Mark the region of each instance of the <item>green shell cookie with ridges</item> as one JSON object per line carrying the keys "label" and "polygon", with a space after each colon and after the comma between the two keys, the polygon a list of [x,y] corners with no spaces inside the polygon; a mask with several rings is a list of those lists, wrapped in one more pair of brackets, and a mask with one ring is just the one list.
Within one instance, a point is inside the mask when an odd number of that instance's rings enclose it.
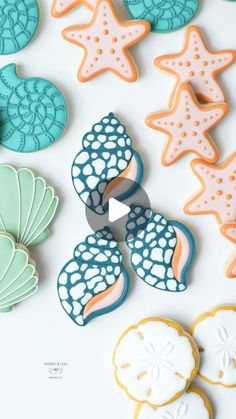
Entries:
{"label": "green shell cookie with ridges", "polygon": [[51,145],[61,137],[67,122],[67,109],[65,100],[61,92],[52,83],[47,80],[39,78],[30,78],[24,79],[19,77],[16,72],[16,64],[10,64],[0,70],[0,143],[5,147],[13,151],[22,152],[34,152],[45,148]]}
{"label": "green shell cookie with ridges", "polygon": [[0,55],[6,55],[16,53],[25,47],[32,39],[37,29],[39,20],[39,12],[36,0],[0,0]]}
{"label": "green shell cookie with ridges", "polygon": [[129,13],[133,18],[138,19],[143,19],[149,21],[151,25],[153,32],[163,32],[161,33],[172,32],[177,30],[186,25],[193,19],[197,12],[199,7],[199,0],[124,0],[124,3]]}

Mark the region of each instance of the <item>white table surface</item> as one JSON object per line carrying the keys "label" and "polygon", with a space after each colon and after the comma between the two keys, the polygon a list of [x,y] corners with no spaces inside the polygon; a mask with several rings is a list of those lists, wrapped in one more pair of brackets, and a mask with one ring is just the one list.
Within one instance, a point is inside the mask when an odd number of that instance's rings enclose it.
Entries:
{"label": "white table surface", "polygon": [[[55,20],[50,15],[50,0],[39,0],[41,15],[40,27],[36,36],[29,46],[17,54],[0,58],[1,67],[12,62],[17,62],[20,74],[25,77],[36,76],[47,78],[57,84],[65,94],[69,108],[69,121],[66,133],[58,143],[43,151],[32,154],[16,154],[1,147],[0,162],[12,164],[18,167],[28,167],[46,178],[55,188],[60,198],[60,206],[57,216],[51,226],[51,234],[48,240],[34,248],[31,253],[36,262],[40,276],[39,292],[16,307],[12,313],[0,316],[0,416],[5,419],[132,419],[135,405],[114,382],[111,358],[113,348],[121,332],[127,327],[145,317],[160,315],[174,319],[188,328],[197,315],[220,303],[236,303],[236,282],[227,280],[224,273],[227,261],[234,246],[219,234],[214,216],[189,216],[182,214],[183,202],[198,189],[200,185],[188,166],[193,155],[188,155],[169,168],[161,167],[160,159],[166,137],[144,126],[144,118],[148,113],[166,108],[175,80],[154,68],[153,59],[158,55],[177,52],[182,48],[184,37],[184,29],[174,33],[162,35],[152,34],[132,49],[140,70],[140,79],[132,84],[127,83],[110,73],[105,74],[87,83],[78,83],[76,76],[83,52],[80,48],[63,40],[60,33],[64,27],[74,24],[87,22],[91,15],[87,8],[80,7],[63,18]],[[57,276],[62,266],[72,256],[73,248],[91,232],[86,222],[84,207],[74,191],[70,177],[70,169],[73,158],[80,149],[82,136],[96,122],[110,111],[115,112],[128,129],[136,147],[141,152],[147,167],[143,186],[149,195],[153,208],[161,211],[169,217],[183,220],[191,226],[197,240],[197,256],[188,290],[177,295],[153,290],[132,274],[132,288],[128,298],[121,308],[110,314],[96,319],[84,328],[77,327],[62,310],[56,292]],[[220,0],[203,0],[200,11],[194,22],[202,27],[212,49],[236,48],[236,3]],[[223,160],[235,149],[236,127],[236,64],[219,77],[228,95],[231,112],[217,127],[213,134]],[[209,395],[215,410],[215,419],[233,419],[236,405],[236,389],[225,389],[207,384],[198,378],[197,383]],[[68,362],[61,380],[50,380],[47,362]],[[129,252],[122,246],[125,256],[125,264],[129,267]],[[120,4],[121,14],[126,15]]]}

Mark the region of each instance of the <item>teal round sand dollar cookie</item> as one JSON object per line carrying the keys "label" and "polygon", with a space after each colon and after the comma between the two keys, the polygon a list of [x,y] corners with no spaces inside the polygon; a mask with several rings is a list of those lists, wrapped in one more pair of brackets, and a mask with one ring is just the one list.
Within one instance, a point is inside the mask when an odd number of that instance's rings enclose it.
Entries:
{"label": "teal round sand dollar cookie", "polygon": [[0,55],[6,55],[16,53],[25,47],[32,39],[37,29],[39,20],[39,12],[36,0],[0,0]]}
{"label": "teal round sand dollar cookie", "polygon": [[196,14],[198,10],[199,6],[199,0],[124,0],[124,3],[131,17],[135,19],[143,19],[149,21],[151,25],[153,32],[163,32],[161,33],[171,32],[175,31],[188,24],[193,18]]}

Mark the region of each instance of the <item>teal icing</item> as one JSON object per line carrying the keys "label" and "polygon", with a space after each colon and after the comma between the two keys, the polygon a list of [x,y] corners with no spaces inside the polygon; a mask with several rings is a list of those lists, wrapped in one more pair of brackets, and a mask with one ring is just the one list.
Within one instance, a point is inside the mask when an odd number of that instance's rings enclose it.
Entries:
{"label": "teal icing", "polygon": [[37,29],[39,20],[39,12],[37,2],[36,0],[0,0],[0,55],[6,55],[16,53],[25,47],[32,39]]}
{"label": "teal icing", "polygon": [[[169,221],[162,215],[150,209],[146,209],[139,206],[133,206],[128,218],[126,243],[131,250],[131,261],[133,269],[144,282],[158,289],[175,292],[185,291],[187,284],[187,275],[190,268],[195,257],[195,246],[194,239],[191,232],[183,224],[176,221]],[[180,229],[184,234],[188,242],[190,250],[187,261],[181,272],[181,277],[176,280],[172,266],[172,262],[177,244],[177,237],[175,228]]]}
{"label": "teal icing", "polygon": [[[70,317],[77,325],[82,326],[86,325],[94,318],[112,311],[119,307],[125,301],[129,287],[129,276],[122,263],[122,255],[111,231],[107,226],[103,229],[98,231],[94,234],[88,236],[85,241],[76,246],[73,257],[63,268],[60,273],[58,279],[58,294],[63,308]],[[122,273],[124,277],[124,287],[121,296],[113,304],[89,314],[86,318],[84,315],[84,310],[91,299],[103,292],[115,284]]]}
{"label": "teal icing", "polygon": [[149,21],[151,25],[153,32],[172,32],[181,28],[189,23],[193,19],[197,12],[199,7],[199,0],[124,0],[124,3],[129,13],[133,18],[138,19],[143,19]]}
{"label": "teal icing", "polygon": [[34,152],[45,148],[53,144],[62,134],[65,128],[67,121],[67,109],[65,100],[62,94],[52,83],[47,80],[39,78],[30,78],[24,79],[19,77],[16,72],[16,64],[10,64],[0,70],[0,143],[5,147],[13,151],[22,152]]}
{"label": "teal icing", "polygon": [[72,165],[72,179],[74,187],[82,202],[86,205],[93,211],[100,215],[105,213],[108,208],[108,204],[103,202],[103,195],[108,185],[112,180],[121,175],[128,166],[132,159],[135,158],[138,168],[137,177],[131,188],[116,198],[122,200],[126,199],[132,195],[137,189],[142,180],[143,174],[143,164],[140,155],[132,148],[132,140],[128,135],[125,128],[113,113],[110,113],[93,126],[91,131],[85,134],[82,141],[83,149],[77,154]]}

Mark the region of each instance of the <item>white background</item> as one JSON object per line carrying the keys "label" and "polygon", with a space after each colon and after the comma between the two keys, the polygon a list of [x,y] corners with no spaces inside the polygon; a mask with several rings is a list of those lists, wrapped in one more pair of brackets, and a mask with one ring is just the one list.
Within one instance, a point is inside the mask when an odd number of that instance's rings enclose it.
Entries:
{"label": "white background", "polygon": [[[132,50],[140,71],[140,79],[132,84],[127,83],[110,73],[105,74],[85,84],[79,83],[76,78],[77,70],[83,54],[80,48],[63,40],[60,33],[65,26],[87,22],[92,15],[86,8],[80,7],[63,18],[55,20],[50,15],[50,0],[40,0],[41,20],[39,30],[32,43],[18,54],[0,58],[1,66],[15,61],[18,65],[18,71],[23,77],[37,76],[47,78],[55,83],[65,94],[69,109],[69,121],[67,131],[60,141],[46,150],[29,155],[13,153],[1,147],[0,162],[12,164],[18,167],[28,167],[44,177],[54,186],[60,198],[60,205],[57,216],[51,226],[51,234],[48,240],[30,251],[36,262],[40,276],[39,292],[15,308],[13,312],[0,316],[0,414],[3,419],[93,419],[132,419],[135,405],[115,383],[111,359],[113,348],[121,332],[127,327],[145,317],[159,315],[174,319],[188,328],[197,315],[220,303],[236,303],[236,282],[227,280],[224,273],[227,261],[234,246],[220,235],[214,216],[185,216],[182,210],[185,200],[197,190],[199,185],[188,164],[194,156],[188,155],[169,168],[161,167],[160,159],[166,137],[144,126],[144,118],[148,113],[166,108],[174,85],[174,78],[158,71],[153,64],[154,57],[179,51],[183,44],[185,29],[171,34],[151,34]],[[143,185],[149,195],[153,208],[172,218],[180,219],[190,225],[197,239],[197,258],[192,271],[188,291],[177,295],[154,290],[132,274],[132,287],[128,298],[121,308],[110,314],[96,319],[84,328],[77,327],[62,309],[57,297],[56,286],[58,273],[64,264],[72,256],[73,248],[91,232],[85,218],[84,206],[75,193],[70,178],[71,161],[80,149],[82,136],[96,122],[113,110],[127,127],[136,147],[141,153],[147,167]],[[212,49],[236,48],[236,3],[220,0],[202,0],[200,11],[194,22],[202,27]],[[219,77],[228,95],[231,112],[214,130],[213,135],[223,160],[235,149],[236,111],[236,64]],[[204,389],[212,401],[216,414],[215,419],[233,419],[236,405],[236,389],[225,389],[207,384],[197,378],[198,385]],[[70,363],[64,371],[63,380],[50,380],[44,362],[61,361]],[[129,268],[129,254],[123,245],[125,264]],[[121,15],[126,16],[123,6],[119,4]]]}

